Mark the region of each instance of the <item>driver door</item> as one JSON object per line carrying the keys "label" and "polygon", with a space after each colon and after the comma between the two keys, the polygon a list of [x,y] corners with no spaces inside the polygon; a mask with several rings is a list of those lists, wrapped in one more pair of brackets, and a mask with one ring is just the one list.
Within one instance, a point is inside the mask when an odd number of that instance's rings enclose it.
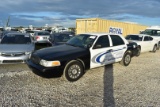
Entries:
{"label": "driver door", "polygon": [[115,62],[114,61],[114,59],[112,53],[112,48],[110,44],[110,40],[108,36],[109,35],[102,35],[104,36],[100,36],[95,43],[91,49],[90,47],[91,60],[90,64],[90,68],[93,68],[101,66]]}

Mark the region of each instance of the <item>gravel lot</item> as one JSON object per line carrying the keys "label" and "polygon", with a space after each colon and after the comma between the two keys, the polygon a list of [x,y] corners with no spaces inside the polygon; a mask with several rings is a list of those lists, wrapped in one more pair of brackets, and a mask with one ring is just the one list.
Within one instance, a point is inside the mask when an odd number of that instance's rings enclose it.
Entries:
{"label": "gravel lot", "polygon": [[139,57],[134,57],[131,63],[128,67],[124,67],[117,63],[115,64],[90,70],[79,80],[75,82],[71,83],[67,81],[65,81],[61,78],[44,78],[40,76],[34,74],[25,64],[11,65],[0,65],[0,106],[3,107],[11,107],[11,106],[15,107],[19,106],[20,107],[38,107],[42,106],[53,107],[71,107],[75,106],[86,107],[115,107],[113,106],[120,107],[160,107],[160,50],[155,53],[150,52],[141,54]]}

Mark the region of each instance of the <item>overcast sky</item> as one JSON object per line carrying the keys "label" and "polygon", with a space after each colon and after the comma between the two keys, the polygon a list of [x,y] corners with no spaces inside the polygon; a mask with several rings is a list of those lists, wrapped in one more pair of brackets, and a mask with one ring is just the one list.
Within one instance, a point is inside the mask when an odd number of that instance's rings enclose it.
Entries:
{"label": "overcast sky", "polygon": [[115,20],[125,22],[132,22],[144,25],[149,25],[147,26],[156,25],[160,25],[160,0],[5,0],[1,0],[0,7],[0,26],[3,26],[10,15],[10,25],[13,26],[27,26],[31,25],[36,26],[45,26],[43,25],[47,24],[50,26],[61,25],[67,27],[75,27],[75,20],[79,18],[93,18],[97,17],[110,20]]}

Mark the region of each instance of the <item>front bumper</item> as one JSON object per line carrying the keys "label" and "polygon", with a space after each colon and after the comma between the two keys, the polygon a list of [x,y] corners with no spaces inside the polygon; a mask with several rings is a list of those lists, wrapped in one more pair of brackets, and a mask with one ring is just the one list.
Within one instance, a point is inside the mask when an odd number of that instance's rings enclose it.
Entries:
{"label": "front bumper", "polygon": [[10,57],[12,56],[7,57],[3,56],[0,56],[0,64],[14,64],[21,63],[25,63],[27,59],[28,60],[30,56],[31,55],[23,55],[21,56],[16,56]]}
{"label": "front bumper", "polygon": [[56,67],[45,67],[38,64],[33,63],[31,60],[27,60],[26,62],[29,68],[33,70],[34,71],[35,70],[39,72],[44,72],[42,73],[49,71],[57,71],[62,70],[60,66]]}
{"label": "front bumper", "polygon": [[134,48],[132,48],[132,56],[136,56],[138,52],[138,47]]}

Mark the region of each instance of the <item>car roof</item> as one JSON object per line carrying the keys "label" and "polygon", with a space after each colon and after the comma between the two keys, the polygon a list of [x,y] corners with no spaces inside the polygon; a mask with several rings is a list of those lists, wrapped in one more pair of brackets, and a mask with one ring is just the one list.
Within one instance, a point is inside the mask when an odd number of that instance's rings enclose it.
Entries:
{"label": "car roof", "polygon": [[143,34],[127,34],[130,35],[134,35],[145,36],[149,36],[151,35]]}
{"label": "car roof", "polygon": [[12,31],[11,33],[7,33],[7,35],[12,35],[10,34],[15,35],[29,35],[25,33],[15,32],[13,33]]}
{"label": "car roof", "polygon": [[19,31],[3,31],[3,33],[8,33],[17,32]]}
{"label": "car roof", "polygon": [[99,36],[104,35],[119,35],[120,37],[120,34],[116,34],[103,32],[91,32],[93,33],[87,32],[89,33],[80,33],[82,34],[86,34]]}
{"label": "car roof", "polygon": [[42,31],[33,31],[36,32],[47,32],[50,33],[48,31],[44,31],[40,30]]}
{"label": "car roof", "polygon": [[69,35],[73,35],[74,37],[74,34],[68,33],[54,33],[51,35],[56,35],[57,36],[63,34],[61,35],[66,35],[64,34]]}

